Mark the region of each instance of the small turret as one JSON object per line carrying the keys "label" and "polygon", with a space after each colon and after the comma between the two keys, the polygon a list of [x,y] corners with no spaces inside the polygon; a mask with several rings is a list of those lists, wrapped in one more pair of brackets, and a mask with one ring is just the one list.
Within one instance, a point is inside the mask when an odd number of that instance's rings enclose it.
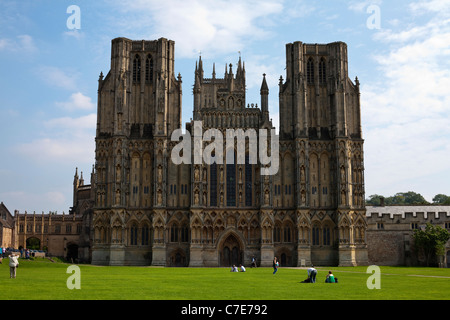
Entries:
{"label": "small turret", "polygon": [[263,113],[264,114],[268,113],[268,101],[269,89],[266,80],[266,75],[264,72],[263,77],[263,79],[260,91],[261,97],[261,109]]}

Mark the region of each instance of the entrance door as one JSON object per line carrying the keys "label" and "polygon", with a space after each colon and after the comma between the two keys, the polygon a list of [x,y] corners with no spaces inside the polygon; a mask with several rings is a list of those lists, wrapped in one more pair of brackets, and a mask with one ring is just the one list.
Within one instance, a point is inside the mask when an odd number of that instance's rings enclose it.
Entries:
{"label": "entrance door", "polygon": [[233,235],[229,235],[225,241],[224,242],[221,249],[220,256],[221,258],[220,265],[229,267],[233,265],[237,266],[242,263],[242,254],[240,246],[238,240]]}
{"label": "entrance door", "polygon": [[28,238],[26,241],[26,248],[32,250],[39,250],[40,248],[40,240],[37,238],[31,237],[33,238]]}
{"label": "entrance door", "polygon": [[67,255],[66,259],[69,261],[73,263],[77,261],[78,257],[78,245],[76,244],[68,244],[67,249]]}
{"label": "entrance door", "polygon": [[446,256],[447,260],[447,268],[450,268],[450,251],[447,252],[447,258]]}

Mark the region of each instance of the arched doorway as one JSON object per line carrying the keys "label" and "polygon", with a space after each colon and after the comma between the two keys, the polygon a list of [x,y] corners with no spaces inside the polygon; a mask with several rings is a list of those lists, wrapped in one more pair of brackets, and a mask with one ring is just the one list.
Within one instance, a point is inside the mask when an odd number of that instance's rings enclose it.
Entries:
{"label": "arched doorway", "polygon": [[26,239],[26,248],[30,250],[40,250],[40,240],[37,238],[33,237]]}
{"label": "arched doorway", "polygon": [[187,265],[187,261],[185,253],[180,249],[173,251],[169,259],[169,266],[174,267],[186,267]]}
{"label": "arched doorway", "polygon": [[231,234],[227,236],[227,237],[219,249],[220,265],[229,267],[229,266],[242,264],[242,250],[239,242],[235,235]]}
{"label": "arched doorway", "polygon": [[69,261],[74,262],[76,262],[78,258],[78,245],[72,243],[67,245],[67,255],[66,259]]}
{"label": "arched doorway", "polygon": [[450,251],[447,251],[447,255],[446,259],[447,263],[447,268],[450,268]]}

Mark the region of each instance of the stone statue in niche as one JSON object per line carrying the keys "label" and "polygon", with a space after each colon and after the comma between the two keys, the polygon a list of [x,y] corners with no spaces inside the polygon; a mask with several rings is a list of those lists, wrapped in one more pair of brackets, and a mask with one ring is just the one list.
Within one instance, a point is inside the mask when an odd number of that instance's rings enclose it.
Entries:
{"label": "stone statue in niche", "polygon": [[195,190],[194,197],[194,204],[197,205],[199,204],[199,191],[197,190]]}
{"label": "stone statue in niche", "polygon": [[195,181],[199,181],[199,170],[198,166],[195,166],[194,171],[194,179]]}
{"label": "stone statue in niche", "polygon": [[162,183],[162,166],[160,166],[162,165],[158,166],[158,183]]}
{"label": "stone statue in niche", "polygon": [[157,204],[160,205],[162,204],[162,193],[161,189],[158,189],[157,196]]}

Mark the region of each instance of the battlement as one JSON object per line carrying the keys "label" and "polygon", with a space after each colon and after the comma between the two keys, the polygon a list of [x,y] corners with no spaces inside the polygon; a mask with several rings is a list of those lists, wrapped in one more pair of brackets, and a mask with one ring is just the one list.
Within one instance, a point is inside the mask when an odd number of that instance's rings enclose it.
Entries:
{"label": "battlement", "polygon": [[394,218],[407,220],[410,219],[422,220],[433,219],[450,219],[450,206],[441,206],[426,205],[422,206],[366,206],[366,218],[371,219],[380,218],[384,220],[390,219],[393,220]]}

